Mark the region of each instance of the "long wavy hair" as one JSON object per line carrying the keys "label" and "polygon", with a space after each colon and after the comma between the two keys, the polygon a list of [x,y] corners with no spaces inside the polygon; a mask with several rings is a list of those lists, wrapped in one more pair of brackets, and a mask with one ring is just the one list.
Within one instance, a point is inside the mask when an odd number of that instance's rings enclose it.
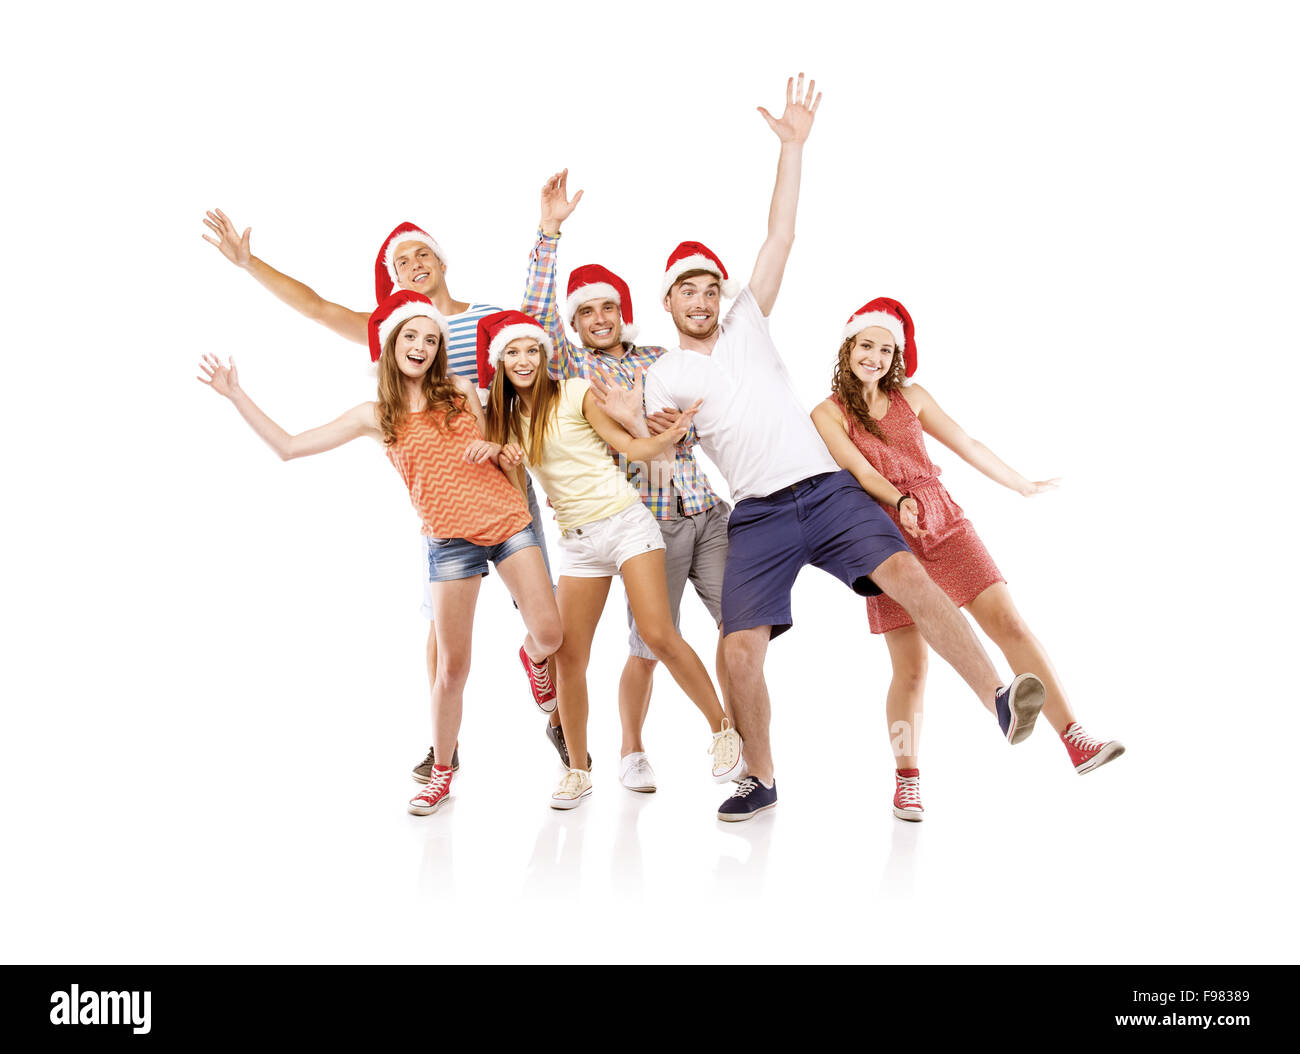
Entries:
{"label": "long wavy hair", "polygon": [[[840,347],[831,382],[832,393],[837,396],[850,416],[865,430],[887,445],[889,440],[880,426],[870,415],[866,401],[862,393],[863,383],[853,372],[851,364],[851,354],[857,342],[858,334],[846,339]],[[904,386],[905,379],[903,357],[899,349],[895,347],[890,365],[878,383],[878,389],[888,395]]]}
{"label": "long wavy hair", "polygon": [[[539,345],[542,356],[533,384],[533,400],[528,441],[524,457],[531,466],[541,463],[547,435],[557,418],[560,391],[558,383],[550,376],[545,349]],[[523,414],[519,392],[507,376],[504,367],[498,366],[490,386],[486,409],[487,439],[491,442],[504,445],[511,441],[511,436],[522,438],[524,432],[522,424]]]}
{"label": "long wavy hair", "polygon": [[[385,341],[379,363],[378,396],[380,425],[385,445],[390,445],[395,442],[409,415],[408,398],[402,373],[396,361],[396,343],[404,326],[397,326]],[[443,426],[447,429],[457,414],[469,412],[464,394],[455,385],[447,371],[447,348],[440,332],[438,346],[433,362],[419,382],[425,411],[441,409],[445,411]]]}

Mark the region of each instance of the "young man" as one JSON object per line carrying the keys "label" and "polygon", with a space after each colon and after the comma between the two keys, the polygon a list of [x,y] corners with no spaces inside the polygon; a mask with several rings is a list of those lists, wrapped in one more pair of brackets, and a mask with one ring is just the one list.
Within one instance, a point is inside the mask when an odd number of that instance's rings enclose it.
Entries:
{"label": "young man", "polygon": [[[642,404],[642,373],[664,353],[664,347],[634,345],[633,305],[625,281],[599,264],[579,267],[570,276],[562,313],[556,305],[556,249],[562,225],[580,202],[582,191],[567,199],[567,169],[548,180],[541,190],[541,215],[537,240],[531,255],[523,311],[541,322],[551,337],[556,353],[549,367],[556,378],[581,377],[591,379],[598,398],[614,414],[621,403],[624,417],[640,418]],[[692,454],[693,433],[676,448],[670,479],[652,479],[636,465],[628,466],[628,476],[655,517],[665,544],[669,602],[674,626],[680,629],[679,611],[682,595],[688,578],[716,623],[721,624],[721,599],[729,506],[716,495]],[[620,780],[629,791],[655,792],[655,776],[644,749],[642,733],[649,706],[656,657],[640,638],[629,604],[630,653],[620,681],[619,702],[622,733]],[[725,707],[726,678],[720,634],[716,651],[719,682]],[[574,328],[582,346],[574,347],[565,333],[565,322]]]}
{"label": "young man", "polygon": [[682,243],[669,258],[662,290],[679,335],[680,347],[662,355],[645,375],[646,407],[687,407],[703,400],[695,420],[703,449],[726,476],[736,503],[731,515],[722,604],[725,662],[729,677],[729,703],[744,743],[749,772],[718,812],[719,820],[742,821],[775,806],[777,799],[769,738],[770,700],[762,672],[769,641],[791,627],[790,593],[799,570],[809,562],[833,574],[863,596],[883,591],[904,606],[932,647],[962,675],[1014,744],[1028,735],[1043,701],[1043,686],[1033,674],[1022,674],[1006,688],[959,610],[929,578],[883,510],[829,454],[809,416],[795,397],[785,366],[770,337],[767,320],[778,293],[794,235],[803,148],[821,100],[800,73],[797,89],[788,81],[786,109],[779,121],[760,106],[759,111],[782,142],[767,234],[749,283],[720,324],[720,299],[736,290],[719,258],[699,242]]}
{"label": "young man", "polygon": [[[375,260],[375,303],[380,303],[398,288],[427,295],[448,323],[448,370],[470,379],[478,387],[476,338],[478,319],[501,310],[490,304],[462,302],[452,297],[446,285],[447,254],[429,234],[410,222],[399,224],[382,242]],[[305,317],[319,323],[345,339],[370,347],[372,362],[380,358],[368,312],[356,311],[324,299],[307,285],[279,271],[251,253],[251,227],[239,234],[235,225],[220,209],[207,212],[204,223],[215,236],[203,235],[204,240],[217,247],[225,258],[251,275],[274,296]],[[430,623],[425,654],[431,690],[436,676],[437,652],[425,546],[421,538],[422,614]],[[525,669],[535,700],[554,696],[551,673]],[[533,523],[549,573],[550,564],[538,505],[530,478],[526,491]],[[413,779],[427,784],[434,761],[432,746],[426,758],[411,770]],[[552,737],[567,768],[568,762],[562,739]],[[451,767],[458,768],[458,750]]]}

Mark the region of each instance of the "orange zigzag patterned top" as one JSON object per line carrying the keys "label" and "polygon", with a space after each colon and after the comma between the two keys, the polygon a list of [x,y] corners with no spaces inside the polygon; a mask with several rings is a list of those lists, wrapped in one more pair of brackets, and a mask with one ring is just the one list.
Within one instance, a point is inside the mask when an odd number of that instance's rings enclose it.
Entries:
{"label": "orange zigzag patterned top", "polygon": [[410,415],[387,454],[409,489],[412,503],[423,520],[422,534],[438,538],[460,538],[482,546],[498,545],[531,523],[531,516],[522,494],[491,461],[472,465],[463,456],[470,443],[482,437],[472,412],[457,413],[449,426],[444,426],[446,410],[441,408]]}

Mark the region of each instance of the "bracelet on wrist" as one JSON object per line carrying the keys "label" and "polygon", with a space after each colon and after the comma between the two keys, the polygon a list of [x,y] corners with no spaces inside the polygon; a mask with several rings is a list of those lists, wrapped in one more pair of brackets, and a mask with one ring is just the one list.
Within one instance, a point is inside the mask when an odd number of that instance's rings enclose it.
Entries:
{"label": "bracelet on wrist", "polygon": [[903,493],[898,500],[896,504],[896,511],[901,512],[901,506],[904,501],[913,497],[909,494]]}

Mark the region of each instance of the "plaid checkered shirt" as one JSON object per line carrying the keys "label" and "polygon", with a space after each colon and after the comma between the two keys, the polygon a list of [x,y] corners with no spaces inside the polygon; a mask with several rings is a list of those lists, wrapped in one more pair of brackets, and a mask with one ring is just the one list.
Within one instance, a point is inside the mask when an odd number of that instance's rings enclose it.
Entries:
{"label": "plaid checkered shirt", "polygon": [[[634,388],[637,369],[647,369],[667,350],[662,347],[624,344],[625,354],[621,357],[596,350],[574,346],[568,339],[556,300],[555,284],[557,235],[548,235],[540,231],[531,255],[526,289],[522,310],[536,319],[551,336],[556,357],[549,365],[549,372],[557,379],[593,377],[598,369],[625,389]],[[705,511],[720,501],[694,457],[693,448],[697,441],[693,426],[686,437],[676,445],[671,486],[659,489],[643,478],[639,466],[609,448],[614,461],[627,472],[627,478],[637,489],[644,503],[658,520],[671,520]]]}

